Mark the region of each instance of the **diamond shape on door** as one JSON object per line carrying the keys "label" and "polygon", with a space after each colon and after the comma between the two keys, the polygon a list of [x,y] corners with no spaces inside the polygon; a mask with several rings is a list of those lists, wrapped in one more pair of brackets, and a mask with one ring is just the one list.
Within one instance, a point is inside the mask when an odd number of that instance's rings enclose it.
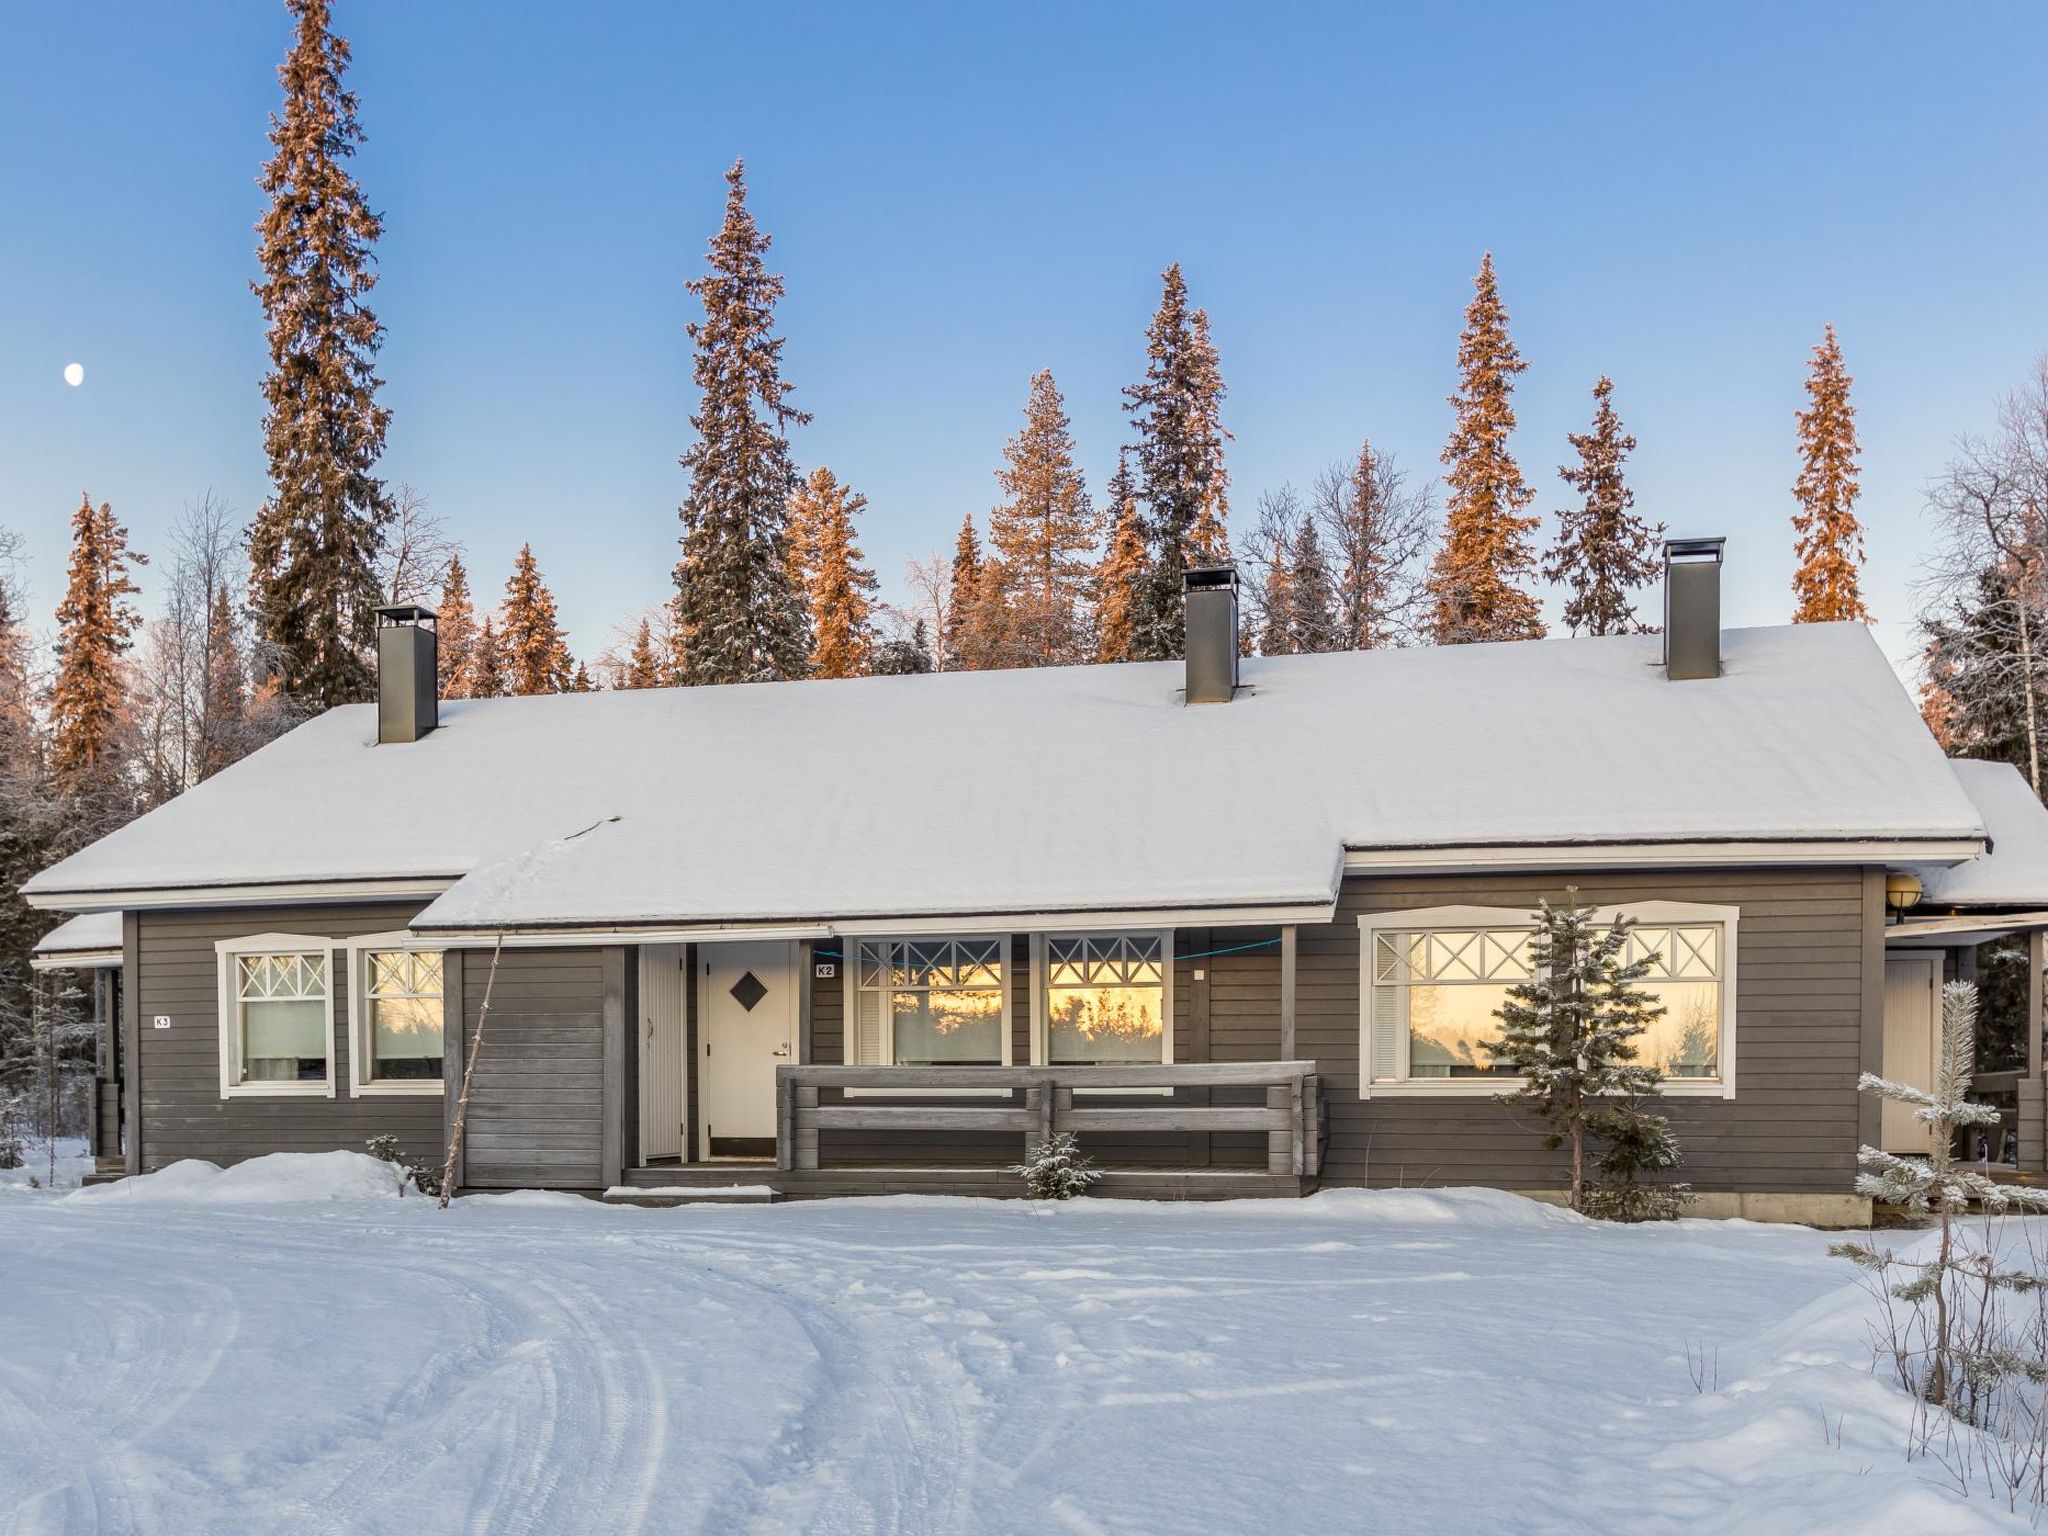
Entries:
{"label": "diamond shape on door", "polygon": [[731,987],[730,994],[745,1011],[751,1012],[767,994],[768,989],[750,969]]}

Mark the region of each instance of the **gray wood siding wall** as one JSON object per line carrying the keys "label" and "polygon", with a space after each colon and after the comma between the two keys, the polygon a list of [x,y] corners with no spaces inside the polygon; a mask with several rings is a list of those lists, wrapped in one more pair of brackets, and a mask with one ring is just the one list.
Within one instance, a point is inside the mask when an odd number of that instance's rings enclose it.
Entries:
{"label": "gray wood siding wall", "polygon": [[[464,1186],[476,1189],[531,1187],[596,1190],[616,1181],[627,1119],[638,1107],[624,1102],[624,980],[629,971],[624,948],[505,949],[492,987],[490,951],[469,951],[463,971],[465,1030],[474,1030],[488,986],[492,1001],[474,1077],[465,1144]],[[616,1027],[608,1028],[608,1016],[617,1011]]]}
{"label": "gray wood siding wall", "polygon": [[[1300,930],[1298,1050],[1320,1064],[1330,1132],[1322,1169],[1325,1183],[1474,1184],[1529,1188],[1558,1183],[1566,1154],[1544,1152],[1537,1136],[1490,1099],[1358,1097],[1360,1012],[1359,915],[1369,912],[1453,905],[1527,907],[1576,883],[1583,899],[1599,904],[1664,899],[1739,906],[1735,1099],[1670,1097],[1661,1102],[1687,1157],[1683,1176],[1701,1190],[1843,1193],[1852,1186],[1863,1106],[1855,1087],[1870,1039],[1881,1037],[1870,955],[1881,980],[1882,882],[1852,869],[1366,878],[1346,880],[1335,924]],[[1278,980],[1275,961],[1269,1046],[1277,1052]]]}
{"label": "gray wood siding wall", "polygon": [[[130,1076],[131,1091],[140,1086],[141,1171],[153,1171],[179,1159],[198,1158],[225,1164],[276,1151],[362,1150],[368,1136],[392,1133],[409,1156],[439,1165],[443,1104],[440,1096],[349,1096],[350,1040],[346,950],[332,953],[335,1097],[222,1098],[220,1091],[220,1020],[215,943],[222,939],[268,932],[324,935],[341,944],[352,937],[404,929],[419,909],[413,905],[329,905],[286,908],[145,911],[135,914],[137,943],[132,979],[136,1070]],[[169,1016],[169,1029],[153,1028],[157,1016]]]}

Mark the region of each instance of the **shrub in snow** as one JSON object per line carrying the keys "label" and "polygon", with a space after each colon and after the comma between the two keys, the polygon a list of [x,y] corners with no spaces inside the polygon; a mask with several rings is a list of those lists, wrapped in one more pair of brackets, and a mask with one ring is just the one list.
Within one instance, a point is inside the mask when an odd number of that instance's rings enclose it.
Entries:
{"label": "shrub in snow", "polygon": [[1064,1200],[1081,1195],[1102,1176],[1079,1151],[1077,1140],[1071,1132],[1060,1132],[1040,1142],[1024,1163],[1012,1167],[1009,1171],[1024,1177],[1028,1197],[1039,1200]]}
{"label": "shrub in snow", "polygon": [[1655,1069],[1635,1064],[1635,1041],[1665,1008],[1635,984],[1651,970],[1652,958],[1625,959],[1633,919],[1617,918],[1603,931],[1574,888],[1567,889],[1562,906],[1543,901],[1530,951],[1531,979],[1513,985],[1497,1015],[1503,1022],[1502,1042],[1494,1052],[1494,1066],[1525,1079],[1521,1088],[1500,1096],[1501,1102],[1526,1108],[1549,1124],[1545,1147],[1571,1146],[1570,1205],[1574,1211],[1586,1211],[1586,1135],[1603,1096],[1643,1094],[1661,1080]]}
{"label": "shrub in snow", "polygon": [[1664,1174],[1682,1165],[1682,1155],[1666,1118],[1633,1103],[1601,1107],[1587,1117],[1587,1128],[1602,1144],[1593,1164],[1597,1177],[1585,1195],[1585,1212],[1598,1218],[1626,1222],[1672,1220],[1683,1214],[1695,1198],[1687,1182],[1639,1183],[1641,1174]]}
{"label": "shrub in snow", "polygon": [[440,1189],[440,1175],[435,1169],[408,1160],[400,1149],[396,1136],[387,1133],[374,1135],[366,1140],[365,1148],[369,1155],[379,1160],[402,1168],[413,1184],[423,1195],[438,1196]]}
{"label": "shrub in snow", "polygon": [[[1905,1257],[1862,1240],[1837,1243],[1829,1251],[1862,1267],[1884,1308],[1875,1333],[1880,1359],[1890,1363],[1903,1387],[1952,1421],[1990,1432],[1964,1444],[1961,1464],[1952,1439],[1924,1419],[1915,1439],[1920,1450],[1937,1450],[1954,1470],[1976,1464],[2001,1475],[2009,1494],[2023,1494],[2037,1507],[2048,1499],[2048,1412],[2040,1391],[2048,1381],[2048,1271],[2030,1233],[2025,1235],[2025,1264],[2006,1263],[1992,1218],[2003,1212],[2048,1212],[2048,1192],[2001,1184],[1954,1158],[1957,1130],[1998,1123],[1997,1110],[1966,1098],[1974,1074],[1977,992],[1969,982],[1951,982],[1943,988],[1941,1046],[1932,1093],[1865,1074],[1860,1089],[1914,1107],[1914,1119],[1930,1129],[1933,1144],[1927,1157],[1905,1157],[1867,1146],[1860,1149],[1857,1190],[1876,1200],[1935,1217],[1935,1237]],[[1972,1204],[1987,1214],[1980,1231],[1963,1225]]]}

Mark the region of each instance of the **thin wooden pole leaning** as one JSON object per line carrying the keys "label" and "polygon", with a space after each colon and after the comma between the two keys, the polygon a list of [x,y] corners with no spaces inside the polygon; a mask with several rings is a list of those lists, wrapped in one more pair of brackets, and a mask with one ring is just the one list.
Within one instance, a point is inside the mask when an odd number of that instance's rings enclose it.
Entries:
{"label": "thin wooden pole leaning", "polygon": [[490,969],[479,1011],[477,1026],[467,1051],[456,1112],[445,1156],[438,1202],[439,1208],[446,1209],[452,1196],[459,1151],[463,1141],[474,1070],[483,1038],[502,950],[502,933],[494,943]]}

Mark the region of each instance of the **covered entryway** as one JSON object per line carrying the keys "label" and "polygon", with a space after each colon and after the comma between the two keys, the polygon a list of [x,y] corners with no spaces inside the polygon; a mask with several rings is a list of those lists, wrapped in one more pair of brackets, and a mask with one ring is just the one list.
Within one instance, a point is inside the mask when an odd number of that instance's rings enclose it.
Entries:
{"label": "covered entryway", "polygon": [[[1939,1013],[1940,954],[1893,955],[1885,961],[1883,1059],[1882,1076],[1891,1081],[1932,1092],[1934,1083]],[[1922,1154],[1932,1151],[1932,1129],[1914,1118],[1914,1107],[1887,1098],[1882,1104],[1880,1144],[1884,1151],[1903,1154]]]}
{"label": "covered entryway", "polygon": [[700,1158],[773,1158],[776,1148],[776,1067],[795,1063],[799,1011],[796,944],[786,941],[749,941],[698,946],[700,1044],[699,1065]]}

